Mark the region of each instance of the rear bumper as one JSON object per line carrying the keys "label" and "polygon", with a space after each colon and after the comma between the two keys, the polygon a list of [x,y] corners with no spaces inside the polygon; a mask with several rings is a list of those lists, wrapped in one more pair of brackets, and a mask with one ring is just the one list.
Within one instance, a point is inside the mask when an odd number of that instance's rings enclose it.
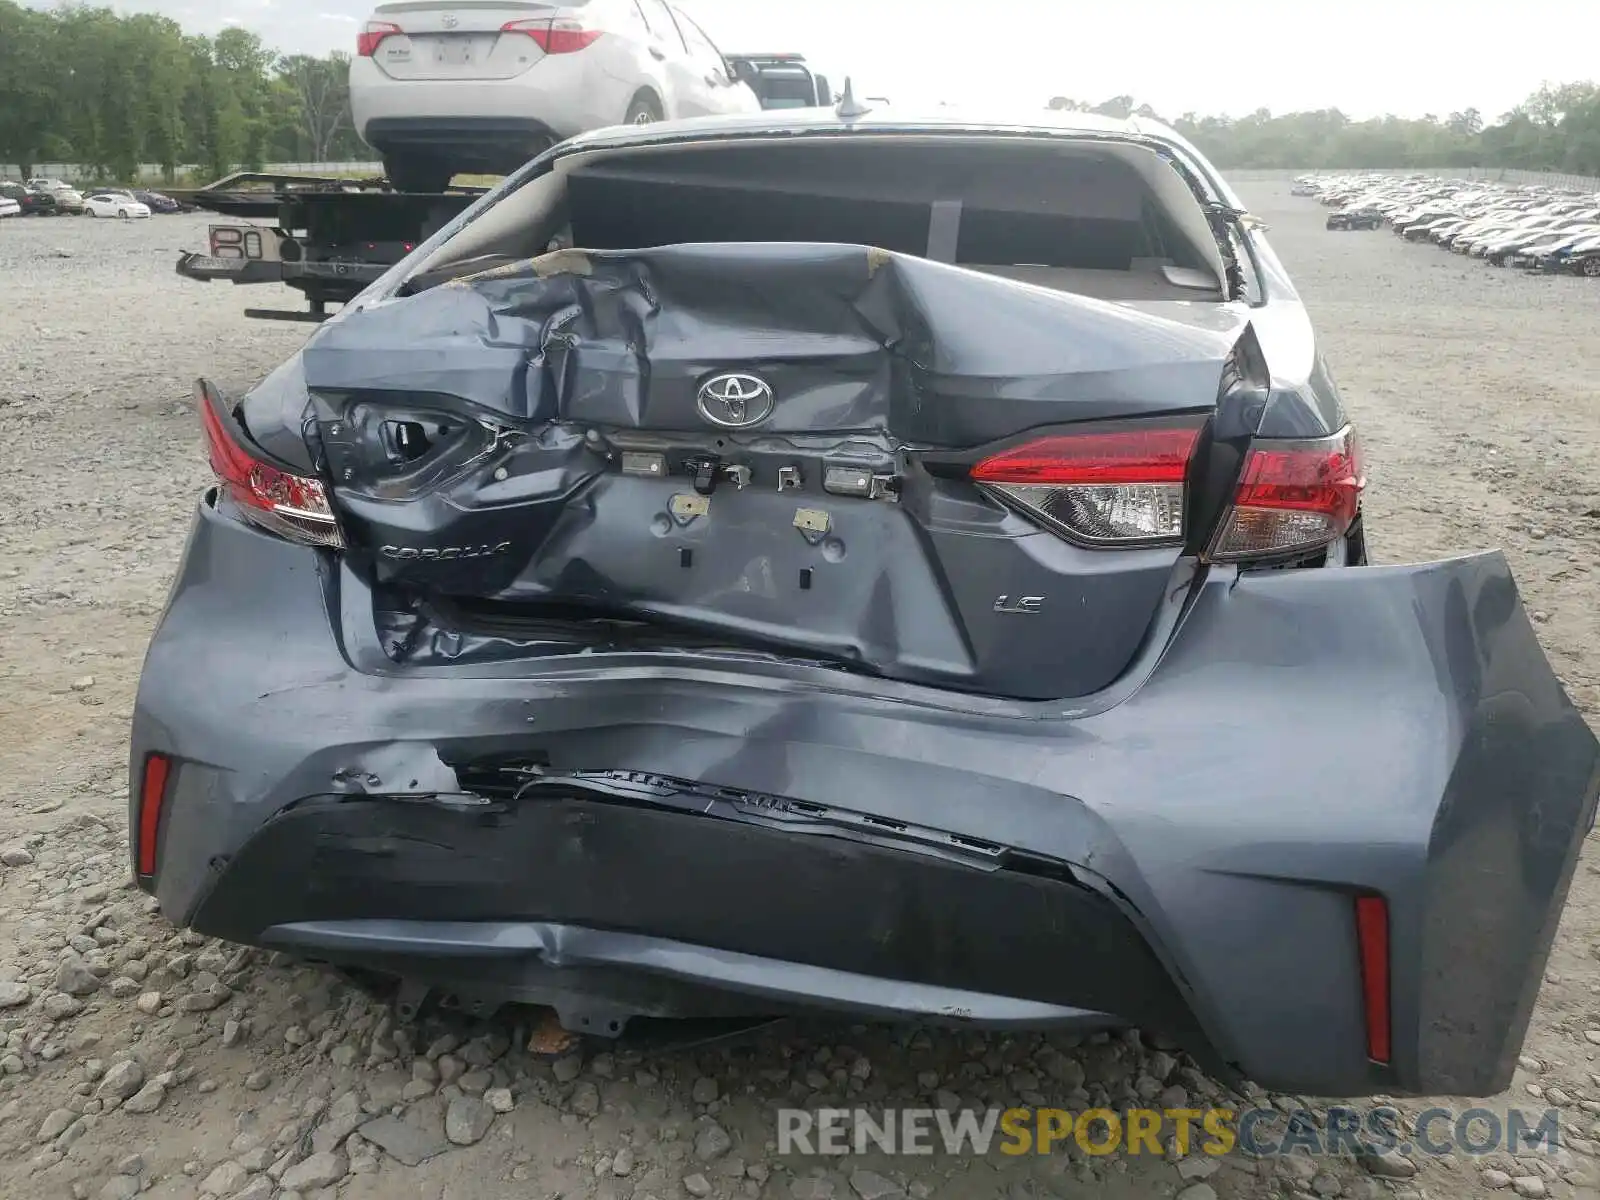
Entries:
{"label": "rear bumper", "polygon": [[[1323,1095],[1496,1093],[1508,1084],[1600,780],[1595,740],[1552,676],[1498,553],[1419,565],[1212,576],[1148,679],[1115,702],[1049,705],[981,701],[776,662],[638,655],[386,670],[362,583],[332,559],[255,534],[203,504],[141,679],[130,753],[135,782],[150,751],[178,760],[162,821],[155,892],[170,919],[232,940],[294,947],[462,991],[541,1000],[581,1013],[674,1013],[796,1005],[1007,1024],[1070,1024],[1125,1019],[1170,1032],[1210,1064],[1281,1090]],[[488,807],[465,800],[459,765],[509,755],[560,770],[644,771],[792,801],[857,818],[851,828],[702,814],[545,789]],[[1393,1058],[1368,1062],[1351,898],[1362,891],[1385,895],[1391,919]]]}
{"label": "rear bumper", "polygon": [[[1107,1025],[1130,1019],[1194,1043],[1200,1040],[1184,1002],[1132,920],[1091,886],[1012,871],[983,871],[899,850],[829,838],[779,835],[754,825],[551,794],[493,811],[466,812],[384,798],[308,798],[251,838],[197,910],[194,923],[207,930],[257,932],[263,894],[278,893],[261,942],[392,972],[472,1000],[481,995],[555,1000],[566,1016],[603,1024],[594,1014],[676,1016],[825,1007],[869,1014],[953,1018],[990,1025]],[[1016,938],[1035,945],[1051,929],[1050,955],[1015,954]],[[577,968],[590,979],[580,990],[566,973]],[[298,865],[286,887],[284,866]]]}
{"label": "rear bumper", "polygon": [[543,120],[526,117],[456,117],[421,116],[380,118],[369,121],[364,139],[382,154],[410,151],[445,154],[454,162],[469,161],[495,164],[513,160],[519,165],[562,138]]}
{"label": "rear bumper", "polygon": [[360,138],[381,152],[428,150],[462,161],[458,156],[499,161],[509,156],[519,164],[552,143],[584,131],[623,121],[631,91],[583,55],[547,56],[524,74],[501,80],[396,80],[389,77],[369,58],[357,58],[352,64],[350,91],[353,124]]}

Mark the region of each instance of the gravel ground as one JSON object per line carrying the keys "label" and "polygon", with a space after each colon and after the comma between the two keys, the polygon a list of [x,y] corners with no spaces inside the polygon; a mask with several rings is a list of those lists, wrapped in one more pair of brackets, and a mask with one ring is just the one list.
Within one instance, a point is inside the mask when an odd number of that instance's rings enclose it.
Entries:
{"label": "gravel ground", "polygon": [[[532,1058],[519,1025],[395,1027],[383,1008],[321,971],[173,932],[126,883],[124,738],[142,650],[159,610],[205,469],[189,389],[200,372],[233,382],[258,377],[294,349],[305,328],[244,320],[244,304],[293,304],[293,294],[186,283],[171,271],[177,250],[203,242],[204,219],[174,216],[141,223],[27,220],[0,225],[0,423],[14,448],[13,469],[0,475],[0,888],[0,1195],[355,1200],[373,1197],[832,1200],[943,1196],[1314,1197],[1600,1196],[1600,962],[1600,866],[1581,866],[1514,1089],[1493,1104],[1561,1108],[1568,1148],[1555,1155],[1376,1162],[1083,1156],[804,1159],[775,1153],[778,1104],[891,1106],[1127,1103],[1134,1097],[1239,1103],[1175,1055],[1134,1038],[965,1037],[835,1025],[793,1030],[714,1050]],[[1324,233],[1321,208],[1269,183],[1247,190],[1306,294],[1364,435],[1371,465],[1370,534],[1379,560],[1412,559],[1498,545],[1510,555],[1547,651],[1592,721],[1600,707],[1596,557],[1600,547],[1599,287],[1580,279],[1531,279],[1373,233]]]}

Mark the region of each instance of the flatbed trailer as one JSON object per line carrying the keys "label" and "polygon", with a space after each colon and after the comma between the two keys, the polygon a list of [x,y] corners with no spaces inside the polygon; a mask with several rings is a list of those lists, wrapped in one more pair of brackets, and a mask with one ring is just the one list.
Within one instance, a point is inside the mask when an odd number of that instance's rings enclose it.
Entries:
{"label": "flatbed trailer", "polygon": [[179,275],[199,282],[226,281],[241,285],[279,282],[301,292],[307,300],[307,311],[249,308],[245,315],[262,319],[317,322],[328,316],[328,304],[345,304],[430,235],[479,198],[487,188],[462,188],[436,195],[395,192],[381,181],[353,181],[327,177],[275,176],[256,173],[230,176],[193,195],[195,207],[240,220],[210,225],[206,252],[184,252],[175,266]]}
{"label": "flatbed trailer", "polygon": [[[306,311],[246,307],[246,316],[260,319],[319,322],[329,316],[329,304],[345,305],[428,237],[490,190],[482,187],[453,187],[441,194],[398,192],[384,180],[237,172],[193,193],[192,206],[233,220],[209,226],[206,251],[182,253],[175,266],[179,275],[198,282],[226,281],[238,285],[277,283],[296,289],[306,298]],[[727,54],[732,73],[752,87],[766,108],[829,107],[837,100],[826,77],[813,70],[799,53]]]}

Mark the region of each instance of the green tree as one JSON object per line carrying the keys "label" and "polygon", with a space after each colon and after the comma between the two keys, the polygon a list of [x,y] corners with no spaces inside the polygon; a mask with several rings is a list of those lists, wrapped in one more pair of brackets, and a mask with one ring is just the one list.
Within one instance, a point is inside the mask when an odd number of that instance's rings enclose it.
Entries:
{"label": "green tree", "polygon": [[1135,105],[1134,97],[1127,95],[1122,95],[1112,98],[1089,110],[1097,114],[1121,118],[1125,118],[1132,115]]}
{"label": "green tree", "polygon": [[[280,56],[253,31],[230,27],[213,38],[186,35],[174,21],[147,13],[123,15],[106,6],[72,0],[46,11],[0,0],[0,158],[29,172],[38,161],[75,161],[97,175],[131,180],[143,163],[154,162],[170,178],[187,162],[213,177],[275,159],[336,161],[371,155],[355,135],[348,112],[348,56]],[[1276,114],[1263,107],[1243,116],[1186,112],[1172,123],[1223,168],[1358,168],[1424,170],[1456,166],[1518,168],[1600,176],[1600,87],[1593,82],[1547,83],[1492,124],[1475,108],[1420,118],[1389,116],[1357,121],[1336,109]],[[1049,109],[1155,118],[1152,107],[1125,93],[1094,104],[1058,94],[1048,101]]]}
{"label": "green tree", "polygon": [[225,81],[219,86],[231,93],[231,101],[224,100],[231,112],[235,106],[240,116],[243,142],[239,152],[244,165],[258,171],[263,164],[271,130],[272,68],[277,59],[276,54],[265,46],[257,34],[239,27],[231,27],[219,33],[213,41],[213,58]]}
{"label": "green tree", "polygon": [[186,157],[200,164],[210,177],[216,178],[233,171],[244,158],[247,135],[247,117],[227,69],[215,60],[212,41],[204,36],[187,39],[189,78],[183,102]]}
{"label": "green tree", "polygon": [[296,123],[294,131],[304,152],[293,156],[315,162],[331,161],[339,133],[350,121],[348,82],[350,60],[348,55],[336,53],[326,58],[298,55],[281,58],[277,65],[278,76],[287,86]]}
{"label": "green tree", "polygon": [[57,135],[53,101],[57,83],[54,70],[54,25],[52,16],[9,3],[0,3],[0,115],[0,160],[18,164],[25,176],[32,173],[34,163],[40,160]]}
{"label": "green tree", "polygon": [[137,83],[136,94],[131,100],[131,109],[139,128],[144,157],[155,162],[169,182],[175,177],[183,142],[183,103],[188,81],[189,61],[181,28],[168,18],[140,13],[127,19],[126,41],[134,60]]}

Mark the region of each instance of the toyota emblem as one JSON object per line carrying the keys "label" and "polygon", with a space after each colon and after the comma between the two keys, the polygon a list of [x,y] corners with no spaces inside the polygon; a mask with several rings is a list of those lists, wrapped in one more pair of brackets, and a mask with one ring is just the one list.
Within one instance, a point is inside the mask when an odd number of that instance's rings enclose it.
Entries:
{"label": "toyota emblem", "polygon": [[760,377],[746,373],[723,373],[706,380],[697,393],[697,408],[702,418],[715,425],[731,428],[749,427],[767,419],[774,409],[775,397],[772,388]]}

